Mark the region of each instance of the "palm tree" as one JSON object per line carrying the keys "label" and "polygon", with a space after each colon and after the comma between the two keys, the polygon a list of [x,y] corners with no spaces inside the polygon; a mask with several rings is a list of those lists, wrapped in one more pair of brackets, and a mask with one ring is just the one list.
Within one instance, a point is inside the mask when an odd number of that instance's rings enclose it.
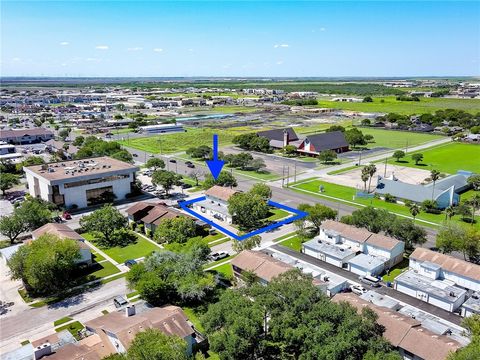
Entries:
{"label": "palm tree", "polygon": [[430,177],[433,182],[432,193],[432,202],[434,198],[434,193],[435,185],[436,181],[440,178],[440,172],[437,170],[431,170]]}
{"label": "palm tree", "polygon": [[366,186],[367,186],[366,184],[369,178],[369,174],[364,171],[365,169],[364,167],[362,170],[361,179],[364,184],[364,191],[366,191]]}
{"label": "palm tree", "polygon": [[365,167],[366,171],[365,169],[366,172],[369,176],[368,192],[370,192],[370,188],[371,182],[372,179],[374,174],[376,173],[377,169],[375,165],[374,164],[370,164]]}
{"label": "palm tree", "polygon": [[471,224],[472,226],[475,222],[475,214],[476,210],[480,209],[480,196],[479,194],[475,194],[472,198],[467,201],[468,205],[470,205],[472,208],[472,219]]}
{"label": "palm tree", "polygon": [[445,215],[446,219],[450,220],[455,214],[455,208],[452,206],[448,206],[445,210]]}
{"label": "palm tree", "polygon": [[420,213],[420,207],[415,203],[409,207],[409,209],[414,221],[415,221],[416,216]]}

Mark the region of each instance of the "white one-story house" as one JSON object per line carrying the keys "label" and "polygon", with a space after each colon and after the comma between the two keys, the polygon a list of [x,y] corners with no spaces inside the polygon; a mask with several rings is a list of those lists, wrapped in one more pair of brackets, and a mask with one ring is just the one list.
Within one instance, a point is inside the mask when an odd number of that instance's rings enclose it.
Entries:
{"label": "white one-story house", "polygon": [[193,204],[193,209],[199,213],[207,215],[212,217],[218,220],[226,222],[228,224],[232,224],[233,218],[228,209],[228,202],[229,198],[238,192],[230,188],[215,185],[207,190],[205,194],[206,199]]}

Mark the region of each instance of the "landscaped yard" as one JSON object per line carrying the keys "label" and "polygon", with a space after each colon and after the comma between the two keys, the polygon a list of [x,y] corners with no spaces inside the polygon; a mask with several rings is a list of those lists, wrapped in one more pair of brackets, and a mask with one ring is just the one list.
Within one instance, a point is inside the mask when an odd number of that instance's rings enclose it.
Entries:
{"label": "landscaped yard", "polygon": [[277,208],[272,208],[270,209],[270,213],[271,215],[266,219],[269,221],[276,221],[287,217],[292,214],[284,210]]}
{"label": "landscaped yard", "polygon": [[[130,259],[135,259],[146,256],[153,252],[161,249],[137,234],[137,240],[135,243],[122,247],[117,246],[109,248],[98,247],[117,262],[122,263]],[[93,236],[89,233],[85,233],[81,235],[87,240],[98,246]]]}
{"label": "landscaped yard", "polygon": [[388,282],[393,282],[395,278],[405,271],[408,270],[409,266],[409,260],[405,257],[400,263],[396,265],[391,269],[390,269],[389,273],[384,275],[382,279],[385,283]]}
{"label": "landscaped yard", "polygon": [[416,165],[414,161],[411,159],[412,153],[409,154],[398,162],[393,159],[389,161],[392,164],[401,166],[414,167],[429,170],[435,169],[444,173],[453,174],[457,172],[457,170],[465,170],[480,173],[480,146],[471,144],[459,143],[448,143],[448,144],[437,146],[429,149],[421,150],[416,153],[423,153],[423,161]]}
{"label": "landscaped yard", "polygon": [[56,332],[61,332],[59,331],[67,330],[74,336],[76,340],[80,340],[81,339],[78,333],[80,331],[83,329],[84,329],[84,327],[79,321],[75,321],[75,322],[65,325],[55,329]]}
{"label": "landscaped yard", "polygon": [[279,244],[290,248],[296,251],[300,252],[302,247],[303,240],[300,236],[296,235],[291,238],[280,241]]}
{"label": "landscaped yard", "polygon": [[[371,206],[385,209],[393,213],[404,215],[411,217],[409,210],[406,206],[395,203],[389,203],[379,199],[371,198],[364,198],[356,197],[356,189],[350,187],[334,184],[316,179],[314,180],[308,180],[302,183],[291,185],[290,188],[296,191],[307,192],[312,195],[320,197],[334,198],[339,199],[336,201],[344,201],[349,203],[349,205],[358,207],[367,206]],[[417,220],[424,220],[436,224],[441,225],[445,218],[445,214],[433,214],[422,212],[417,216]],[[451,219],[463,223],[458,215],[451,218]],[[475,226],[480,226],[480,217],[476,216],[477,221]],[[320,194],[319,188],[322,184],[324,191]],[[423,223],[427,225],[431,224]]]}
{"label": "landscaped yard", "polygon": [[[407,115],[429,113],[433,113],[438,110],[449,109],[456,109],[463,110],[468,112],[475,113],[480,109],[480,99],[464,99],[442,98],[420,98],[420,101],[397,101],[394,95],[386,97],[374,97],[372,103],[361,103],[347,102],[319,101],[318,107],[325,108],[330,108],[366,112],[377,112],[386,113],[393,112]],[[384,102],[381,102],[382,98]]]}

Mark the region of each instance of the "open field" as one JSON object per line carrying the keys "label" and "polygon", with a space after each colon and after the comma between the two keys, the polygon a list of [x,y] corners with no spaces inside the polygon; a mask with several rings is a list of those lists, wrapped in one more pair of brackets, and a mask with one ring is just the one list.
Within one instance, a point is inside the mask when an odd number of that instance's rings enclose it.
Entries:
{"label": "open field", "polygon": [[[420,102],[412,101],[397,101],[394,96],[388,96],[386,97],[374,97],[372,103],[351,103],[347,102],[319,101],[318,107],[365,112],[373,112],[386,113],[393,112],[406,115],[428,113],[434,113],[435,111],[449,108],[462,110],[473,113],[480,112],[480,99],[462,99],[440,98],[420,98]],[[383,98],[384,102],[380,102]]]}
{"label": "open field", "polygon": [[[98,247],[117,262],[122,263],[130,259],[135,259],[146,256],[160,249],[157,246],[137,235],[137,240],[135,243],[122,247],[117,246],[109,248]],[[93,236],[89,233],[85,233],[81,235],[87,240],[92,242],[97,246],[96,242]]]}
{"label": "open field", "polygon": [[385,130],[381,129],[361,127],[359,129],[365,134],[371,134],[374,138],[374,143],[369,144],[367,148],[384,147],[395,149],[403,149],[422,144],[443,138],[444,136],[425,133],[420,133],[405,131]]}
{"label": "open field", "polygon": [[423,161],[416,165],[414,161],[411,158],[412,152],[398,162],[393,159],[389,161],[392,164],[427,170],[435,169],[445,173],[452,174],[456,173],[459,170],[468,170],[476,173],[480,173],[480,146],[471,144],[459,143],[451,143],[419,151],[417,152],[423,154]]}
{"label": "open field", "polygon": [[235,131],[234,129],[226,130],[199,129],[195,128],[185,128],[188,130],[183,133],[175,133],[164,135],[137,138],[119,141],[123,145],[151,153],[171,153],[184,151],[191,147],[197,147],[201,145],[207,145],[212,146],[213,134],[218,134],[219,138],[219,146],[223,146],[230,145],[232,140],[235,136],[246,131]]}
{"label": "open field", "polygon": [[[290,185],[290,189],[297,191],[304,192],[314,196],[328,198],[336,201],[345,202],[352,206],[355,206],[360,208],[366,206],[372,206],[376,208],[386,209],[390,212],[408,217],[411,217],[409,210],[406,206],[396,203],[389,203],[379,199],[371,198],[360,198],[355,196],[356,192],[355,188],[336,184],[315,179],[311,179],[297,184]],[[434,214],[422,212],[415,218],[418,220],[424,220],[423,224],[430,226],[441,225],[445,219],[445,214]],[[455,215],[451,220],[464,224],[459,215]],[[480,216],[476,216],[476,227],[480,227]],[[319,191],[319,187],[323,184],[324,190],[321,194]]]}

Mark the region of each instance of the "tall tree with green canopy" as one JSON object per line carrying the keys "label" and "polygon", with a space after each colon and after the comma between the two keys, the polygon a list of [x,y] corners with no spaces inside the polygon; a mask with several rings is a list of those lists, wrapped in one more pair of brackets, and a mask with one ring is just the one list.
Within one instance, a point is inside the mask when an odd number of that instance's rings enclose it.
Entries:
{"label": "tall tree with green canopy", "polygon": [[190,238],[195,236],[196,232],[196,225],[192,218],[181,216],[179,217],[170,219],[166,219],[159,224],[155,231],[154,236],[155,241],[159,243],[185,243]]}
{"label": "tall tree with green canopy", "polygon": [[235,177],[229,172],[225,171],[221,171],[217,179],[214,179],[212,175],[211,174],[207,174],[204,181],[203,185],[204,189],[208,189],[216,185],[233,188],[232,187],[237,187],[237,181]]}
{"label": "tall tree with green canopy", "polygon": [[173,172],[165,170],[156,170],[152,175],[152,184],[162,186],[167,196],[169,192],[173,187],[175,185],[181,180],[181,176],[178,175]]}
{"label": "tall tree with green canopy", "polygon": [[25,201],[20,204],[19,206],[14,209],[14,214],[20,217],[24,223],[27,230],[31,230],[32,231],[48,223],[52,220],[53,214],[54,205],[43,200],[38,198],[27,197]]}
{"label": "tall tree with green canopy", "polygon": [[177,336],[169,336],[157,329],[153,328],[137,333],[127,352],[127,360],[187,360],[187,345],[185,340]]}
{"label": "tall tree with green canopy", "polygon": [[257,183],[253,185],[253,186],[249,191],[250,194],[255,194],[261,196],[265,201],[269,200],[272,196],[272,192],[271,188],[267,185],[263,183]]}
{"label": "tall tree with green canopy", "polygon": [[9,173],[1,172],[0,173],[0,190],[2,191],[2,195],[5,196],[5,191],[20,183],[19,177],[17,175]]}
{"label": "tall tree with green canopy", "polygon": [[49,295],[65,289],[71,286],[71,282],[76,268],[76,260],[80,258],[79,244],[74,240],[68,239],[62,239],[50,234],[44,234],[29,244],[20,247],[16,253],[11,258],[7,264],[10,266],[12,278],[22,280],[26,289],[36,295]]}
{"label": "tall tree with green canopy", "polygon": [[104,246],[116,246],[116,240],[114,236],[115,231],[119,230],[125,227],[127,220],[116,208],[109,204],[104,206],[101,208],[94,211],[90,214],[82,217],[80,220],[80,224],[85,231],[93,233]]}
{"label": "tall tree with green canopy", "polygon": [[165,167],[165,163],[162,159],[153,157],[155,158],[150,158],[145,164],[147,168],[153,168],[154,172],[155,171],[158,169],[164,169]]}
{"label": "tall tree with green canopy", "polygon": [[0,234],[4,235],[9,239],[11,244],[13,244],[20,234],[26,230],[26,226],[22,218],[14,213],[13,214],[1,217],[0,220]]}
{"label": "tall tree with green canopy", "polygon": [[238,224],[241,230],[250,230],[258,227],[261,222],[266,218],[269,211],[269,207],[263,197],[257,194],[252,194],[248,192],[246,193],[237,193],[230,197],[228,204],[228,212],[232,215],[234,223]]}

